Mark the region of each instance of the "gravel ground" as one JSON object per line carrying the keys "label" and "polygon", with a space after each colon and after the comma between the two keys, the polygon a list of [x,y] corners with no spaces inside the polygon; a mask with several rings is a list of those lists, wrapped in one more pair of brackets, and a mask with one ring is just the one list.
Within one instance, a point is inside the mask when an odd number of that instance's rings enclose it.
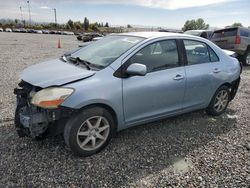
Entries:
{"label": "gravel ground", "polygon": [[[14,130],[13,115],[15,100],[13,89],[18,82],[18,74],[26,67],[39,62],[59,57],[63,52],[76,47],[78,43],[74,36],[62,36],[30,34],[0,33],[0,92],[0,153],[0,187],[122,187],[250,187],[250,152],[246,146],[250,138],[250,68],[244,68],[242,75],[242,80],[239,91],[235,100],[231,102],[226,113],[219,117],[209,117],[202,111],[190,113],[150,124],[140,126],[122,131],[116,136],[105,150],[96,155],[85,158],[81,158],[74,156],[64,143],[62,136],[41,141],[35,141],[28,138],[19,138]],[[63,48],[57,49],[57,41],[60,37]]]}

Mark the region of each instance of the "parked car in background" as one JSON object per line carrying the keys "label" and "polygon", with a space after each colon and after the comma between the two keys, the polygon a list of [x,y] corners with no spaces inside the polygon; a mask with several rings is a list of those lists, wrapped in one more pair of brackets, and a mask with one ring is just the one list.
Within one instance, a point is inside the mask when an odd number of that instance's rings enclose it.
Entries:
{"label": "parked car in background", "polygon": [[62,31],[55,31],[55,34],[57,34],[61,35],[62,33]]}
{"label": "parked car in background", "polygon": [[62,34],[65,35],[74,35],[74,33],[69,31],[63,31]]}
{"label": "parked car in background", "polygon": [[42,30],[42,33],[45,34],[49,34],[49,30]]}
{"label": "parked car in background", "polygon": [[30,33],[35,33],[37,31],[33,29],[27,29],[27,32]]}
{"label": "parked car in background", "polygon": [[178,33],[183,33],[183,31],[182,30],[174,29],[160,29],[159,32],[165,32]]}
{"label": "parked car in background", "polygon": [[51,31],[50,29],[49,34],[56,34],[56,31],[52,30]]}
{"label": "parked car in background", "polygon": [[12,32],[12,29],[8,28],[5,28],[5,31],[8,32]]}
{"label": "parked car in background", "polygon": [[103,37],[103,35],[98,33],[84,33],[86,34],[79,35],[78,34],[77,39],[83,41],[84,42],[88,42],[93,40],[93,38],[99,37]]}
{"label": "parked car in background", "polygon": [[214,33],[211,39],[212,43],[213,42],[223,49],[227,49],[236,52],[238,55],[239,60],[245,65],[250,66],[250,30],[249,28],[239,27],[229,27],[231,28],[227,28],[214,31]]}
{"label": "parked car in background", "polygon": [[54,135],[63,133],[65,141],[74,153],[83,156],[89,156],[102,150],[109,142],[116,132],[133,126],[200,109],[206,109],[208,114],[217,116],[223,113],[231,100],[235,97],[240,80],[240,66],[238,60],[229,56],[213,43],[200,37],[173,33],[157,32],[139,32],[108,35],[100,40],[93,42],[88,46],[74,52],[66,57],[34,65],[24,70],[21,76],[21,81],[14,91],[17,97],[17,103],[15,115],[15,124],[18,135],[23,136],[27,135],[36,138],[50,134]]}
{"label": "parked car in background", "polygon": [[41,34],[43,34],[42,30],[35,30],[34,33]]}
{"label": "parked car in background", "polygon": [[0,32],[3,32],[4,31],[3,28],[0,28]]}
{"label": "parked car in background", "polygon": [[198,36],[206,39],[210,39],[213,33],[213,31],[205,30],[189,30],[183,33],[186,34],[190,34],[188,35]]}
{"label": "parked car in background", "polygon": [[14,28],[13,30],[12,28],[12,32],[20,32],[20,29],[18,29]]}
{"label": "parked car in background", "polygon": [[27,30],[25,28],[21,28],[20,31],[22,33],[27,33]]}

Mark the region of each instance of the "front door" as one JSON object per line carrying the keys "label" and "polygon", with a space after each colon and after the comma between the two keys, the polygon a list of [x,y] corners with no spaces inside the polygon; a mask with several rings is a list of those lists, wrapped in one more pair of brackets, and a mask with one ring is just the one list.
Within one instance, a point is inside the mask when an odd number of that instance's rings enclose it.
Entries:
{"label": "front door", "polygon": [[163,41],[155,42],[143,48],[130,58],[127,63],[131,64],[134,63],[140,63],[147,66],[147,74],[144,76],[134,76],[123,79],[123,101],[125,121],[127,125],[152,119],[181,111],[184,94],[186,77],[184,67],[180,65],[176,41],[174,40],[167,40]]}

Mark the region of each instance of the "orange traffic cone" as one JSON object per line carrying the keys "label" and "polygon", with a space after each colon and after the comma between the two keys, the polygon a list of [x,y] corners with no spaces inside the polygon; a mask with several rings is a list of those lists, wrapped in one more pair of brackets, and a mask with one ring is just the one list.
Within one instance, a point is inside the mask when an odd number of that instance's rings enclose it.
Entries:
{"label": "orange traffic cone", "polygon": [[58,48],[61,48],[60,38],[58,41]]}

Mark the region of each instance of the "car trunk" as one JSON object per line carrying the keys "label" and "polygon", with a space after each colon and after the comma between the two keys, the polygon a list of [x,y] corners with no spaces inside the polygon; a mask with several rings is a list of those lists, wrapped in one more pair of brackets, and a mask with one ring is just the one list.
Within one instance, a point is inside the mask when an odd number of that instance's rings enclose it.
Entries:
{"label": "car trunk", "polygon": [[229,28],[231,29],[226,29],[215,31],[213,35],[211,40],[216,44],[223,49],[234,49],[236,44],[239,43],[238,38],[237,40],[238,34],[238,28]]}

